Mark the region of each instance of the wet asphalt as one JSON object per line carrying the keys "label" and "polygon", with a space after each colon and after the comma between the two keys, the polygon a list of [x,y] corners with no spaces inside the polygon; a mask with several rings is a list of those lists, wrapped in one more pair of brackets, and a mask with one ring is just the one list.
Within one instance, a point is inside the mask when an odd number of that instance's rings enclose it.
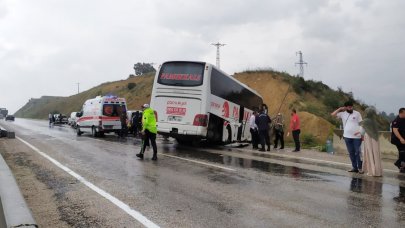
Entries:
{"label": "wet asphalt", "polygon": [[[137,159],[135,155],[140,149],[140,140],[130,137],[123,139],[113,134],[109,134],[102,138],[92,138],[88,133],[78,137],[70,126],[55,126],[49,129],[47,121],[16,119],[16,122],[0,122],[2,126],[15,131],[17,136],[22,138],[82,176],[92,183],[113,195],[158,225],[164,227],[282,227],[289,226],[298,227],[369,227],[400,227],[405,225],[405,183],[400,176],[377,178],[348,173],[342,168],[327,164],[315,164],[303,163],[298,160],[272,157],[270,152],[264,156],[256,152],[250,153],[237,147],[204,145],[194,146],[180,146],[174,141],[158,140],[158,161],[151,161],[152,150],[146,152],[144,161]],[[106,205],[112,217],[115,213],[122,213],[119,208],[110,205]],[[131,216],[121,216],[119,220],[128,220],[125,224],[136,222]]]}

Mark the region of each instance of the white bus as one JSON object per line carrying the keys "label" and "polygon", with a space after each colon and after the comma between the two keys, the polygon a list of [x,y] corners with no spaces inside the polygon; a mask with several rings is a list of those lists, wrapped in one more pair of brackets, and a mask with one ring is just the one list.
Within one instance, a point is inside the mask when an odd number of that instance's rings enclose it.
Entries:
{"label": "white bus", "polygon": [[262,98],[258,93],[222,71],[211,64],[203,62],[177,61],[170,61],[162,64],[158,70],[155,77],[152,91],[151,106],[157,113],[157,123],[158,133],[167,136],[173,137],[180,143],[182,143],[204,139],[217,143],[230,143],[236,141],[248,141],[251,139],[250,130],[248,124],[249,119],[252,114],[254,109],[259,109],[263,102]]}

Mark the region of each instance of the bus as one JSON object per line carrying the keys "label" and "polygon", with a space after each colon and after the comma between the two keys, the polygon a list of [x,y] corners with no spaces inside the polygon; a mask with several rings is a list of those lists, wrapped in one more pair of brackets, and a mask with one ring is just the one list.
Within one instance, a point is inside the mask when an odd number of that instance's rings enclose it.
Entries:
{"label": "bus", "polygon": [[255,91],[219,69],[210,63],[189,61],[169,61],[163,63],[159,68],[154,79],[151,101],[151,106],[156,112],[158,133],[164,136],[175,138],[180,144],[199,141],[203,139],[216,143],[221,143],[226,144],[238,141],[250,141],[251,137],[249,125],[249,119],[255,109],[259,109],[263,103],[262,97]]}

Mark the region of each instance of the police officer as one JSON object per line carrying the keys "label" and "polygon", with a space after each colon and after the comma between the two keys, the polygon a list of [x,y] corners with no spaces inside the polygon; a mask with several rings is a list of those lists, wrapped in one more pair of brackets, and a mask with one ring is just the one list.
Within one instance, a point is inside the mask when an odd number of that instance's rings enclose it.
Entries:
{"label": "police officer", "polygon": [[400,172],[405,173],[405,108],[400,108],[399,110],[399,114],[396,118],[392,123],[392,128],[391,143],[397,146],[398,152],[398,160],[394,163],[400,170]]}
{"label": "police officer", "polygon": [[142,147],[140,153],[139,153],[135,155],[141,159],[143,159],[144,152],[147,144],[145,143],[150,140],[153,150],[153,155],[152,160],[157,160],[157,154],[156,137],[157,131],[156,120],[154,112],[155,111],[151,108],[150,108],[149,104],[146,104],[142,105],[143,112],[142,119],[142,129],[141,133],[143,137]]}

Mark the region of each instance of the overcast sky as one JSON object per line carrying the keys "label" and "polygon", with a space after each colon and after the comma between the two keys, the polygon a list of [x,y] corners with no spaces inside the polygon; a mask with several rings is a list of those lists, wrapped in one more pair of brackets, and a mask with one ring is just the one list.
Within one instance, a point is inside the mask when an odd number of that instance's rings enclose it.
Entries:
{"label": "overcast sky", "polygon": [[405,1],[401,0],[207,0],[109,0],[35,0],[0,0],[0,107],[7,107],[13,114],[31,98],[37,98],[44,95],[69,96],[77,93],[77,82],[82,92],[104,82],[125,79],[133,72],[133,64],[137,62],[152,62],[158,64],[167,60],[192,60],[205,61],[215,64],[216,48],[210,44],[218,41],[226,44],[221,50],[221,68],[230,74],[248,69],[270,68],[296,75],[300,69],[293,64],[298,61],[297,51],[301,50],[308,65],[305,69],[305,78],[321,81],[333,88],[341,87],[346,92],[353,91],[355,98],[376,106],[381,111],[397,113],[398,108],[405,106],[404,74],[405,70]]}

